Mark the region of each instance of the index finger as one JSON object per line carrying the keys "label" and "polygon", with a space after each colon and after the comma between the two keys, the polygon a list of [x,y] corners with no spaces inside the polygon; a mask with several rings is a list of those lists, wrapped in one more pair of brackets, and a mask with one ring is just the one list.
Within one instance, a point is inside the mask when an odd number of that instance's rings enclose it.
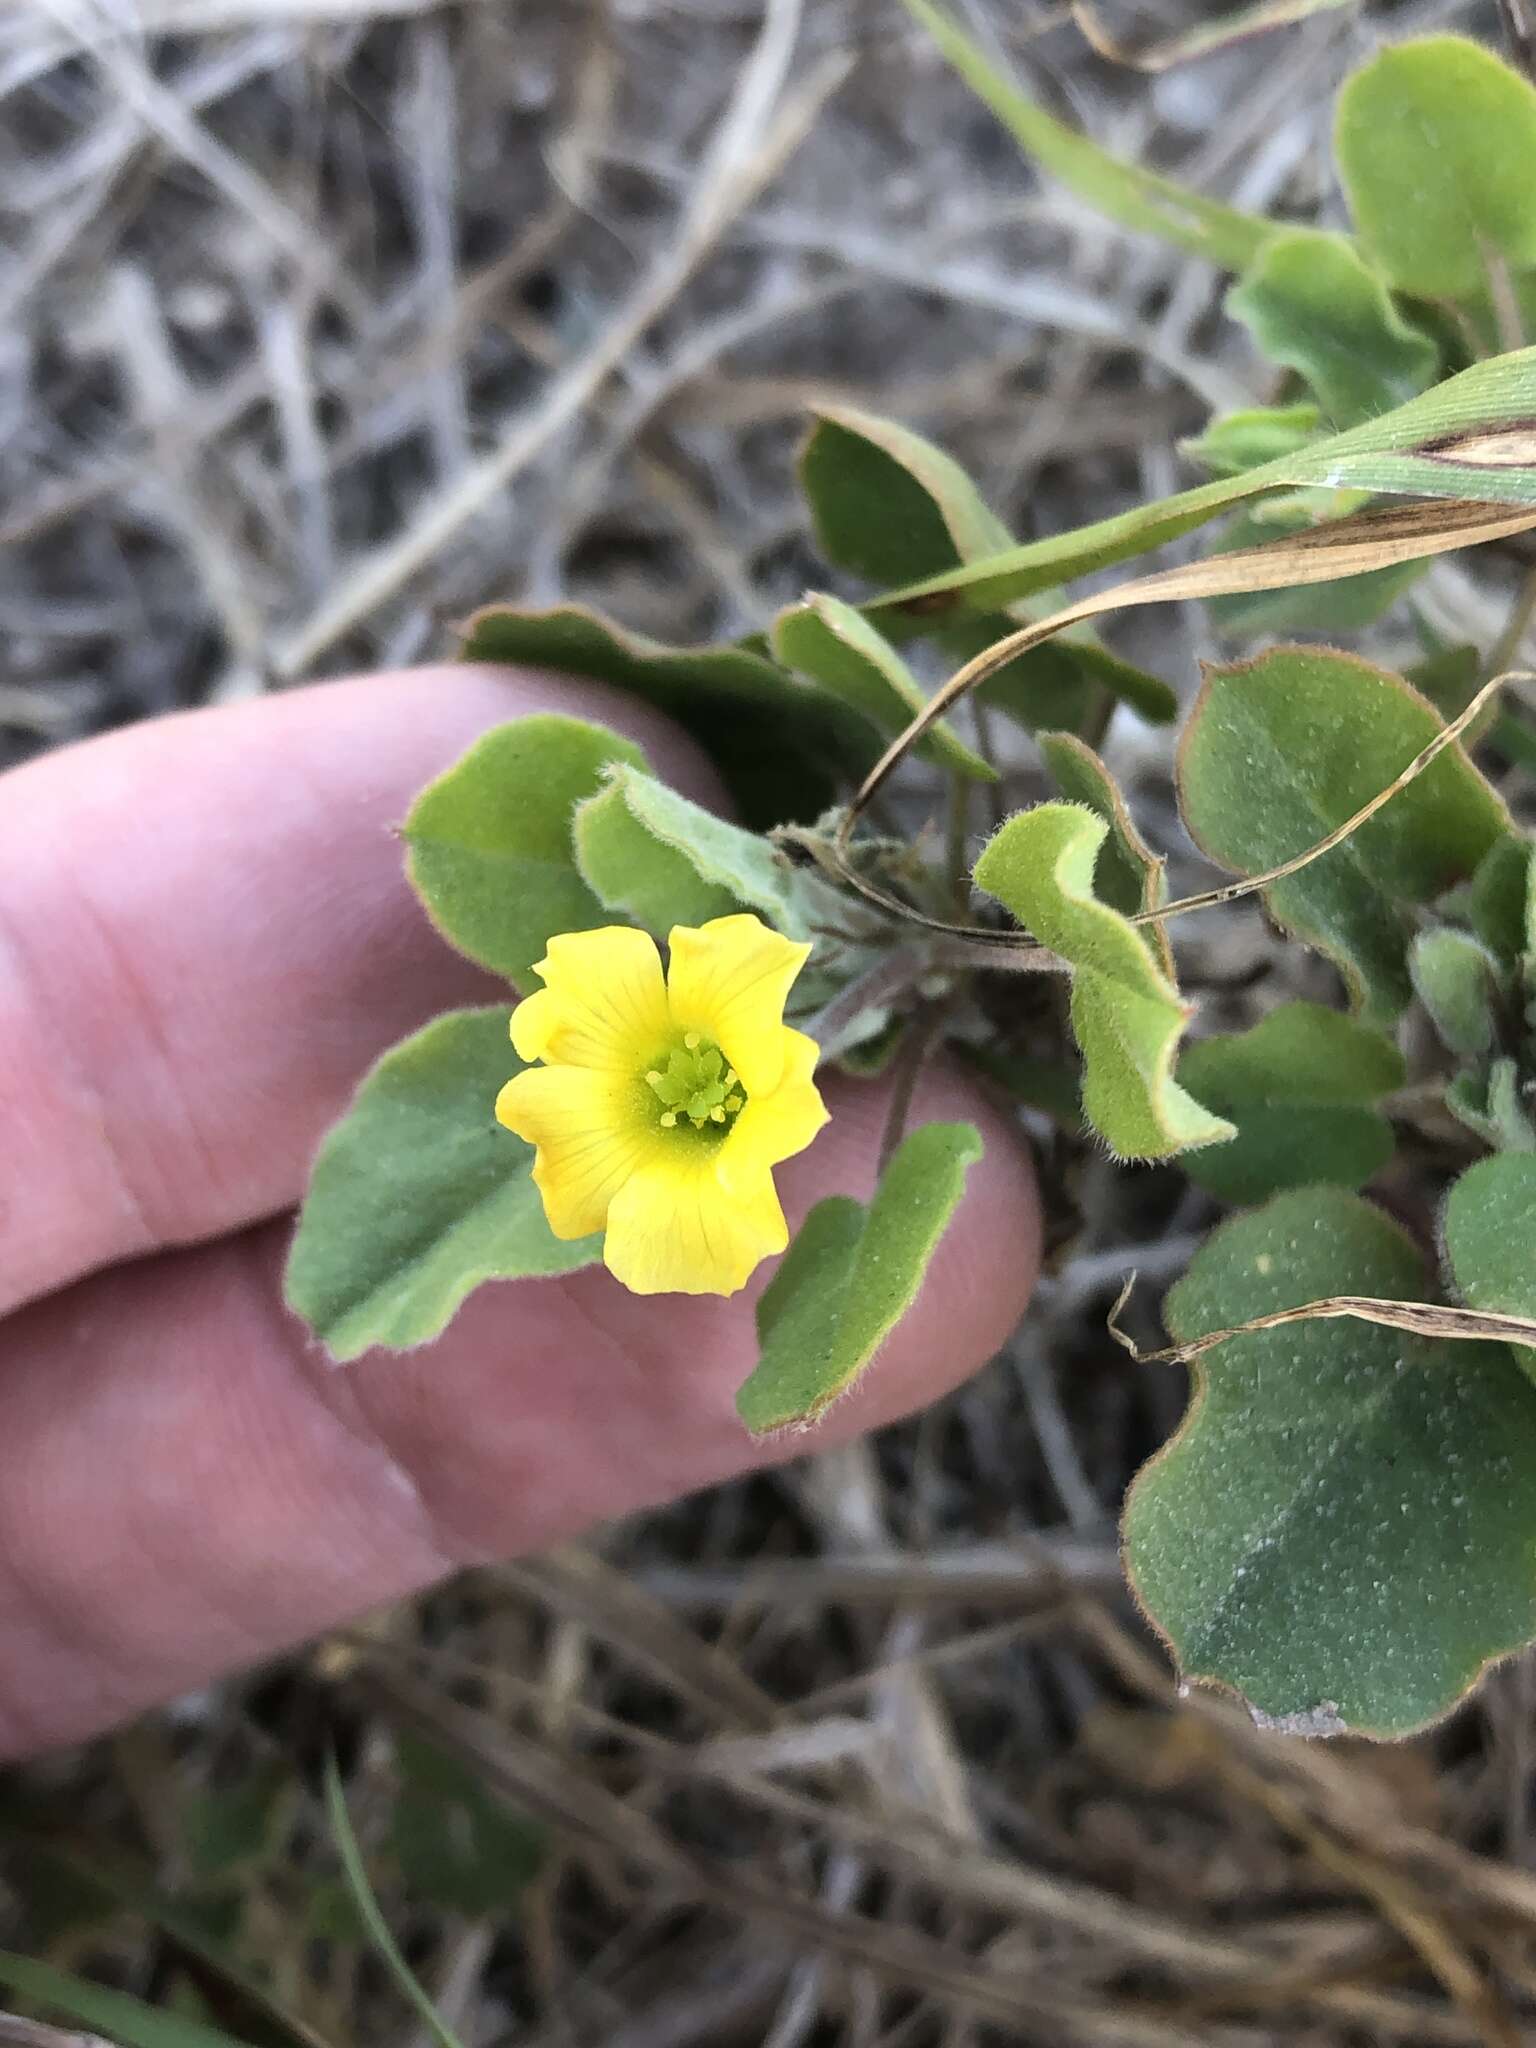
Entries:
{"label": "index finger", "polygon": [[505,997],[506,987],[457,956],[432,929],[410,891],[392,833],[418,790],[493,724],[549,709],[601,720],[637,740],[667,779],[704,802],[720,796],[710,765],[670,720],[607,686],[475,665],[446,665],[325,685],[238,706],[181,714],[60,751],[5,775],[0,809],[0,1118],[8,1155],[0,1192],[0,1314],[112,1261],[207,1239],[280,1211],[298,1199],[315,1146],[376,1054],[447,1007]]}

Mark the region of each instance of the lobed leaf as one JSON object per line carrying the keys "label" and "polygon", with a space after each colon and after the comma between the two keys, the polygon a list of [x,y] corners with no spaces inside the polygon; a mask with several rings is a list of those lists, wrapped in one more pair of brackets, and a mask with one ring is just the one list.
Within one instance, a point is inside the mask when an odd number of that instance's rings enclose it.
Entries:
{"label": "lobed leaf", "polygon": [[1477,298],[1486,288],[1490,259],[1518,268],[1536,263],[1536,212],[1530,201],[1536,186],[1536,90],[1492,53],[1461,37],[1441,35],[1406,41],[1383,50],[1349,79],[1339,95],[1334,142],[1339,170],[1361,241],[1396,288],[1427,298]]}
{"label": "lobed leaf", "polygon": [[617,762],[645,767],[642,750],[604,727],[552,713],[518,719],[489,732],[417,797],[401,830],[407,845],[407,874],[436,926],[451,943],[478,963],[526,988],[552,934],[595,928],[607,922],[602,905],[577,871],[572,849],[572,808],[601,787],[604,769]]}
{"label": "lobed leaf", "polygon": [[[1281,647],[1251,662],[1209,670],[1179,749],[1180,801],[1189,830],[1212,859],[1238,873],[1259,874],[1305,851],[1393,783],[1442,725],[1433,708],[1397,676],[1351,656],[1325,650]],[[1264,892],[1270,911],[1284,926],[1323,949],[1339,966],[1368,1022],[1387,1022],[1406,1006],[1411,993],[1407,962],[1412,910],[1468,878],[1510,827],[1502,802],[1457,746],[1451,746],[1338,847]]]}
{"label": "lobed leaf", "polygon": [[830,1196],[813,1207],[756,1306],[761,1358],[736,1398],[742,1420],[755,1435],[811,1422],[856,1382],[919,1292],[925,1271],[964,1192],[967,1170],[983,1155],[979,1134],[968,1124],[934,1124],[921,1127],[906,1137],[885,1169],[868,1209],[849,1196]]}
{"label": "lobed leaf", "polygon": [[[1403,1735],[1448,1711],[1491,1661],[1536,1635],[1536,1483],[1536,1393],[1503,1345],[1428,1338],[1356,1321],[1307,1321],[1227,1340],[1194,1366],[1195,1395],[1181,1432],[1135,1481],[1125,1515],[1126,1556],[1135,1589],[1189,1677],[1227,1684],[1279,1723],[1380,1735]],[[1294,1190],[1218,1228],[1166,1300],[1168,1328],[1181,1341],[1326,1296],[1357,1293],[1399,1301],[1420,1297],[1425,1278],[1409,1238],[1369,1203],[1339,1189]]]}
{"label": "lobed leaf", "polygon": [[347,1361],[372,1348],[409,1349],[439,1335],[468,1294],[485,1281],[569,1272],[601,1257],[600,1237],[563,1242],[552,1235],[531,1176],[533,1149],[494,1121],[494,1102],[500,1086],[521,1068],[508,1038],[508,1012],[500,1007],[448,1013],[386,1053],[361,1083],[349,1113],[328,1134],[316,1161],[288,1262],[284,1296],[336,1360]]}
{"label": "lobed leaf", "polygon": [[1008,819],[983,852],[974,872],[977,885],[1004,905],[1040,941],[1072,965],[1071,1018],[1085,1064],[1082,1091],[1083,1112],[1113,1152],[1123,1159],[1157,1158],[1231,1137],[1234,1127],[1209,1113],[1172,1077],[1175,1052],[1192,1008],[1183,1003],[1147,939],[1123,915],[1094,896],[1094,869],[1110,828],[1102,817],[1071,803],[1047,803]]}
{"label": "lobed leaf", "polygon": [[1267,244],[1226,299],[1226,310],[1248,328],[1269,360],[1298,372],[1311,388],[1321,409],[1336,429],[1373,419],[1424,390],[1435,378],[1439,359],[1433,342],[1401,316],[1380,276],[1368,267],[1345,237],[1320,230],[1297,227],[1278,235]]}
{"label": "lobed leaf", "polygon": [[1246,1207],[1282,1190],[1317,1183],[1357,1188],[1382,1168],[1393,1152],[1392,1126],[1373,1106],[1405,1081],[1402,1053],[1385,1034],[1317,1004],[1297,1001],[1282,1004],[1244,1033],[1203,1039],[1187,1047],[1179,1063],[1178,1078],[1212,1111],[1228,1118],[1236,1130],[1232,1140],[1187,1154],[1183,1164],[1190,1178],[1223,1201]]}
{"label": "lobed leaf", "polygon": [[837,769],[857,772],[874,757],[867,728],[835,700],[794,681],[763,653],[749,647],[673,648],[621,629],[575,604],[541,612],[494,605],[475,614],[464,628],[460,658],[539,668],[598,680],[643,698],[679,721],[715,760],[746,824],[763,829],[786,820],[814,818],[834,800]]}

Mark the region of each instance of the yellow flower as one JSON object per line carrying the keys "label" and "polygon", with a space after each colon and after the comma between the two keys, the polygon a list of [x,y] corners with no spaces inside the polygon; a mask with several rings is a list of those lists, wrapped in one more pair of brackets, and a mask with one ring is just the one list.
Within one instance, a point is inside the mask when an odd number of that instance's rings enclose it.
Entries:
{"label": "yellow flower", "polygon": [[783,1003],[811,948],[785,940],[749,913],[671,930],[666,980],[655,941],[638,929],[613,927],[553,937],[536,969],[546,986],[516,1006],[510,1023],[514,1049],[531,1065],[502,1088],[495,1107],[498,1120],[536,1148],[533,1177],[555,1236],[569,1240],[605,1229],[604,1260],[611,1272],[632,1291],[733,1294],[763,1259],[785,1250],[788,1233],[770,1169],[808,1145],[828,1117],[812,1078],[818,1052],[815,1041],[783,1024]]}

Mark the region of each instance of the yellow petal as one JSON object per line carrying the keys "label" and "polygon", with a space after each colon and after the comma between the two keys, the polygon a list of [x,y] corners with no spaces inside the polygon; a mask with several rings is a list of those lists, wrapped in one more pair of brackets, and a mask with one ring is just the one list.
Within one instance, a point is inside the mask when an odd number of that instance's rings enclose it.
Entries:
{"label": "yellow petal", "polygon": [[519,1057],[594,1069],[641,1071],[670,1034],[667,998],[658,949],[649,935],[629,927],[610,927],[553,937],[535,970],[547,985],[519,1004],[512,1014],[511,1036]]}
{"label": "yellow petal", "polygon": [[632,1077],[570,1066],[532,1067],[507,1082],[496,1100],[497,1119],[536,1149],[532,1178],[539,1189],[551,1229],[559,1239],[579,1238],[602,1228],[616,1193],[657,1148],[658,1135],[647,1115],[643,1086]]}
{"label": "yellow petal", "polygon": [[779,1086],[767,1095],[751,1095],[721,1147],[717,1163],[718,1176],[728,1193],[751,1186],[772,1166],[806,1148],[829,1118],[812,1076],[820,1053],[816,1040],[786,1027],[783,1031],[785,1065]]}
{"label": "yellow petal", "polygon": [[811,951],[809,944],[795,944],[768,928],[756,916],[744,913],[712,920],[699,928],[675,927],[670,934],[669,1000],[674,1027],[680,1031],[696,1031],[719,1046],[738,1073],[749,1096],[769,1093],[779,1085],[787,1053],[782,1012],[789,989]]}
{"label": "yellow petal", "polygon": [[673,1147],[628,1178],[610,1205],[603,1258],[610,1271],[630,1290],[641,1295],[665,1292],[729,1295],[740,1289],[763,1258],[782,1252],[788,1243],[787,1227],[770,1177],[765,1172],[746,1194],[728,1194],[717,1179],[714,1156],[695,1147]]}

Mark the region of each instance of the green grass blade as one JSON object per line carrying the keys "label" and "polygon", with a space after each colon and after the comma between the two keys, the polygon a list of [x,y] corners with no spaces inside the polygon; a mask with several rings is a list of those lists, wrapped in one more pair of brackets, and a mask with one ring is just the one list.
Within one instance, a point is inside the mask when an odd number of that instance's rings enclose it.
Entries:
{"label": "green grass blade", "polygon": [[1262,217],[1246,214],[1121,160],[1043,110],[996,70],[983,51],[930,0],[903,0],[908,9],[933,38],[951,65],[1036,161],[1080,197],[1126,227],[1151,234],[1233,271],[1244,269],[1280,228]]}
{"label": "green grass blade", "polygon": [[435,2004],[410,1967],[388,1927],[364,1867],[334,1754],[326,1758],[324,1788],[328,1818],[350,1894],[375,1948],[412,2004],[442,2048],[464,2048],[464,2044],[438,2013]]}
{"label": "green grass blade", "polygon": [[151,2007],[126,1993],[93,1983],[38,1960],[0,1950],[0,1988],[53,2011],[128,2048],[249,2048],[249,2044],[219,2029],[174,2013]]}

